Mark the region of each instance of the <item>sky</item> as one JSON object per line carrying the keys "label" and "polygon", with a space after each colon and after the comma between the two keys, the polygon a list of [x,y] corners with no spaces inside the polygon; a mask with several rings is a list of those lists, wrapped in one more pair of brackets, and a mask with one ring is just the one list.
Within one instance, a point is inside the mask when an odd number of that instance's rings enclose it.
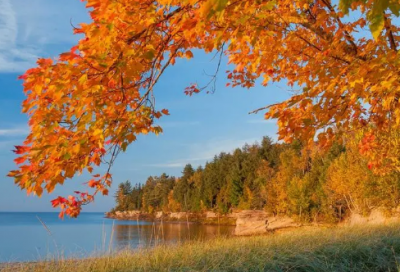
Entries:
{"label": "sky", "polygon": [[[195,51],[193,60],[180,60],[163,75],[155,89],[156,105],[159,109],[167,108],[171,115],[163,117],[159,122],[165,131],[160,136],[150,135],[140,136],[137,141],[130,145],[125,153],[120,154],[112,169],[114,180],[109,196],[98,196],[94,203],[84,207],[83,212],[106,212],[115,205],[113,195],[119,183],[128,180],[132,183],[144,183],[148,176],[165,173],[179,177],[185,164],[190,163],[195,167],[202,165],[221,152],[230,152],[246,143],[252,144],[266,136],[276,139],[277,128],[274,120],[263,120],[263,114],[247,114],[252,110],[284,100],[290,95],[288,88],[283,84],[274,84],[265,88],[259,84],[251,89],[225,87],[226,81],[225,71],[228,67],[226,60],[223,60],[218,78],[216,91],[212,94],[201,93],[191,97],[184,95],[184,89],[192,83],[204,83],[208,81],[208,74],[213,74],[217,65],[217,60],[203,52]],[[13,179],[6,177],[9,170],[15,169],[12,150],[14,145],[21,144],[28,133],[27,116],[21,113],[21,104],[24,99],[22,82],[16,78],[27,69],[35,66],[38,57],[56,57],[61,53],[66,51],[78,41],[80,37],[72,34],[72,25],[90,21],[87,10],[81,0],[0,0],[0,190],[0,211],[54,211],[49,202],[59,195],[66,196],[83,187],[83,183],[87,181],[87,176],[78,176],[58,187],[51,195],[45,194],[40,198],[33,196],[28,196],[13,183]]]}

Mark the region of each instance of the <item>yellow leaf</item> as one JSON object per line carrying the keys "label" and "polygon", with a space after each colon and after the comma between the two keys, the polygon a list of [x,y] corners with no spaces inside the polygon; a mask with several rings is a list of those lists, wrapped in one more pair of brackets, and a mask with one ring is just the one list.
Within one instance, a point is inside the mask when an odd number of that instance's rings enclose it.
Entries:
{"label": "yellow leaf", "polygon": [[101,129],[96,129],[93,134],[95,136],[101,135],[103,132]]}
{"label": "yellow leaf", "polygon": [[87,76],[87,74],[85,73],[79,78],[78,82],[82,85],[86,83],[88,79]]}

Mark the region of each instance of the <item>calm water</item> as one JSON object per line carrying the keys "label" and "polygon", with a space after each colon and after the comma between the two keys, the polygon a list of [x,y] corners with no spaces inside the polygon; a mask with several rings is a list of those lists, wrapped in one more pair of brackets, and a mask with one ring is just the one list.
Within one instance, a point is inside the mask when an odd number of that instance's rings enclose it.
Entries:
{"label": "calm water", "polygon": [[[119,250],[128,247],[134,249],[151,246],[158,243],[173,243],[196,239],[211,239],[219,235],[226,236],[232,234],[234,227],[222,226],[208,226],[193,224],[179,224],[173,223],[155,224],[151,222],[137,221],[122,221],[105,219],[103,213],[82,213],[78,219],[72,219],[66,218],[62,220],[58,218],[58,213],[10,213],[0,212],[0,262],[21,261],[31,261],[59,255],[67,257],[79,257],[92,256],[95,251],[98,255],[110,249]],[[40,220],[46,225],[47,229],[41,224]]]}

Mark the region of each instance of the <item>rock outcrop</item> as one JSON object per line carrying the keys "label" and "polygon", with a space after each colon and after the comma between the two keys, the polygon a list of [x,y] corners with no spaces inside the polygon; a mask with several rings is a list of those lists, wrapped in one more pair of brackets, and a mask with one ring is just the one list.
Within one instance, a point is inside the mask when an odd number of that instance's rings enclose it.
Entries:
{"label": "rock outcrop", "polygon": [[177,212],[165,213],[160,211],[151,214],[138,211],[125,211],[123,212],[117,211],[113,213],[107,213],[105,217],[120,220],[142,220],[172,222],[188,222],[213,225],[236,225],[235,231],[235,235],[251,235],[264,234],[270,231],[283,228],[300,226],[289,217],[279,216],[274,216],[264,211],[256,210],[249,210],[237,211],[235,210],[228,214],[220,214],[210,211],[202,213],[195,213]]}
{"label": "rock outcrop", "polygon": [[113,213],[106,213],[105,216],[107,218],[121,220],[147,220],[152,218],[153,217],[148,214],[140,212],[142,211],[135,210],[131,210],[133,211],[117,211]]}
{"label": "rock outcrop", "polygon": [[291,218],[287,216],[277,216],[273,217],[269,217],[268,219],[267,228],[268,231],[271,231],[279,229],[294,227],[300,227],[298,226],[302,225],[296,222]]}
{"label": "rock outcrop", "polygon": [[208,211],[205,213],[205,217],[208,219],[213,218],[218,218],[218,214],[214,212],[210,211]]}
{"label": "rock outcrop", "polygon": [[238,217],[236,222],[235,235],[245,235],[262,234],[267,232],[268,219],[269,215],[266,212],[262,211],[249,211],[245,210],[238,214]]}
{"label": "rock outcrop", "polygon": [[299,225],[292,219],[288,217],[274,216],[273,215],[263,211],[251,210],[245,210],[238,213],[237,218],[235,231],[235,235],[241,236],[246,235],[251,235],[264,234],[274,230],[279,229],[291,227],[298,227]]}
{"label": "rock outcrop", "polygon": [[157,212],[155,214],[155,219],[162,219],[164,215],[165,214],[161,211]]}
{"label": "rock outcrop", "polygon": [[398,210],[398,209],[392,211],[391,215],[389,216],[385,210],[380,208],[377,208],[372,210],[368,216],[364,216],[358,213],[354,213],[350,215],[348,219],[344,223],[351,226],[357,225],[373,224],[386,224],[400,221],[400,214]]}
{"label": "rock outcrop", "polygon": [[186,212],[173,212],[169,214],[168,217],[170,219],[174,219],[179,220],[186,219],[188,215],[187,214]]}

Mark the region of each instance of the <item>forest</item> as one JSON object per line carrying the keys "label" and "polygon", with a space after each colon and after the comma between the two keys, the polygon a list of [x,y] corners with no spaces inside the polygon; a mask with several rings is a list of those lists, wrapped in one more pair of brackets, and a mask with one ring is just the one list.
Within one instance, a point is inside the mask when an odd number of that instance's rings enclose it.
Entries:
{"label": "forest", "polygon": [[182,171],[182,177],[174,177],[164,173],[159,176],[150,176],[144,183],[139,181],[134,185],[127,181],[120,184],[116,194],[116,206],[112,211],[139,210],[150,213],[157,211],[171,212],[182,211],[198,212],[215,211],[224,214],[236,209],[253,209],[264,210],[277,215],[287,215],[305,221],[339,222],[352,212],[366,215],[374,208],[380,207],[389,213],[400,204],[400,174],[394,171],[383,175],[374,174],[368,162],[359,152],[357,134],[343,140],[342,144],[336,143],[326,152],[322,152],[317,145],[313,148],[305,148],[298,140],[291,144],[275,143],[268,137],[263,137],[261,143],[247,144],[231,153],[222,152],[204,165],[194,169],[191,164],[187,164]]}

